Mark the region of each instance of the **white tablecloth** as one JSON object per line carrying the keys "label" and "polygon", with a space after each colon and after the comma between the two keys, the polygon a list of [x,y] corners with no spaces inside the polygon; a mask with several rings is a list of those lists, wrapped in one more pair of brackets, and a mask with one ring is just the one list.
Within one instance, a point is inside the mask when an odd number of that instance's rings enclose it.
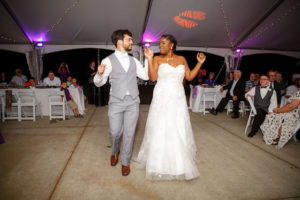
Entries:
{"label": "white tablecloth", "polygon": [[[203,93],[206,91],[204,90],[209,90],[212,88],[205,88],[199,85],[195,86],[190,85],[190,90],[191,88],[189,103],[190,104],[189,108],[194,112],[203,112],[203,102],[202,104]],[[216,91],[216,105],[218,105],[221,99],[226,96],[226,92],[228,91],[224,90],[221,94],[220,90],[221,86],[217,86],[215,87]],[[213,106],[213,102],[206,102],[206,106],[205,104],[206,109],[208,108],[212,108]],[[195,87],[195,91],[194,89]]]}
{"label": "white tablecloth", "polygon": [[[4,89],[7,90],[12,90],[13,94],[18,92],[17,91],[27,90],[25,91],[32,90],[35,92],[36,100],[40,105],[41,110],[41,114],[44,116],[49,115],[49,105],[48,94],[52,91],[60,91],[60,88],[33,88],[29,89]],[[78,107],[78,109],[79,113],[83,115],[85,110],[84,100],[84,96],[82,92],[81,94],[78,89],[69,87],[69,91]],[[73,114],[73,113],[70,108],[70,114],[74,115]]]}

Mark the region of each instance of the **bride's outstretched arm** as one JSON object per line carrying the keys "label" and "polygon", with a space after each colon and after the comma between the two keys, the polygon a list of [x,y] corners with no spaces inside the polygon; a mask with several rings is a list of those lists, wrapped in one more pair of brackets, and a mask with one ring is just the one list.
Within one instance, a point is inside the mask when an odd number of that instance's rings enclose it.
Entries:
{"label": "bride's outstretched arm", "polygon": [[198,61],[196,65],[193,70],[190,70],[186,61],[185,59],[185,66],[186,70],[185,75],[186,80],[191,81],[195,78],[198,73],[199,70],[203,64],[205,62],[206,58],[205,54],[201,53],[197,53],[197,61]]}
{"label": "bride's outstretched arm", "polygon": [[154,52],[148,48],[147,47],[144,51],[144,54],[148,61],[148,75],[150,80],[153,81],[157,80],[157,68],[154,63],[158,61],[155,60],[157,60],[155,56],[153,59],[154,53]]}
{"label": "bride's outstretched arm", "polygon": [[154,82],[155,81],[157,80],[158,76],[158,57],[156,56],[152,59],[151,63],[149,60],[149,66],[148,71],[149,79]]}

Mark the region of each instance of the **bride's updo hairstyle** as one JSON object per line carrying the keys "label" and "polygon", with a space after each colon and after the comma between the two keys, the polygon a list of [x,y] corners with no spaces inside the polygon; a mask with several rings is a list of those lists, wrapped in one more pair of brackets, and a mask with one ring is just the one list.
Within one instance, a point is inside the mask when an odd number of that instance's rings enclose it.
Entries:
{"label": "bride's updo hairstyle", "polygon": [[173,35],[169,34],[165,34],[161,36],[161,38],[165,38],[170,41],[170,43],[174,44],[173,45],[173,46],[172,50],[175,51],[176,51],[177,41]]}

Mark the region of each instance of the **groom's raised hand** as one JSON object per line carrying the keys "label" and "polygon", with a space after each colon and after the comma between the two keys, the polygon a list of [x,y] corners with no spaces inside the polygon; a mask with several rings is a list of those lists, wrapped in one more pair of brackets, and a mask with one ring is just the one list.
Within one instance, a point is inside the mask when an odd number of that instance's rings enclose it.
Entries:
{"label": "groom's raised hand", "polygon": [[102,75],[105,69],[106,65],[104,64],[102,64],[98,66],[98,74],[101,75]]}
{"label": "groom's raised hand", "polygon": [[148,61],[152,60],[152,59],[154,55],[154,54],[153,50],[152,50],[148,48],[147,47],[144,51],[144,56],[145,54],[146,59],[150,60]]}

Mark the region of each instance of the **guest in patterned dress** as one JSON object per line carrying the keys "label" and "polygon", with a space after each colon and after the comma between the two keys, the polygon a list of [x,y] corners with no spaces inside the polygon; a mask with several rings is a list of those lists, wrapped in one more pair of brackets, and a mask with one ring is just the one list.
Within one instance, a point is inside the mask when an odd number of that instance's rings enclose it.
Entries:
{"label": "guest in patterned dress", "polygon": [[282,148],[290,139],[295,133],[295,130],[297,126],[300,122],[300,91],[297,91],[288,101],[289,103],[282,107],[273,109],[273,113],[269,115],[267,115],[266,119],[263,124],[264,134],[264,139],[266,143],[266,144],[271,145],[269,144],[277,145],[278,149]]}

